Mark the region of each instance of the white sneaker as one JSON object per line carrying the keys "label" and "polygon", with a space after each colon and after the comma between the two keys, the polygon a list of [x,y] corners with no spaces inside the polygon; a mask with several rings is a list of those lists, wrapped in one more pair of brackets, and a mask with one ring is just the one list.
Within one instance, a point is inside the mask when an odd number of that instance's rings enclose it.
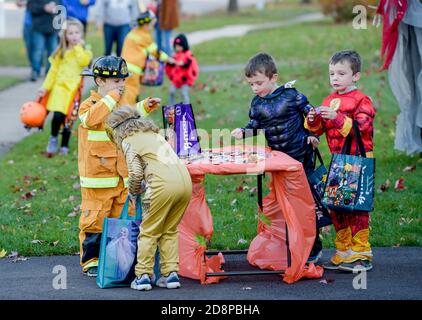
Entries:
{"label": "white sneaker", "polygon": [[136,290],[143,291],[147,291],[152,289],[152,286],[150,278],[148,274],[144,274],[140,277],[138,277],[133,280],[131,284],[131,288]]}
{"label": "white sneaker", "polygon": [[162,276],[157,282],[156,285],[160,287],[171,289],[174,289],[182,287],[181,286],[179,278],[177,272],[173,271],[166,277]]}

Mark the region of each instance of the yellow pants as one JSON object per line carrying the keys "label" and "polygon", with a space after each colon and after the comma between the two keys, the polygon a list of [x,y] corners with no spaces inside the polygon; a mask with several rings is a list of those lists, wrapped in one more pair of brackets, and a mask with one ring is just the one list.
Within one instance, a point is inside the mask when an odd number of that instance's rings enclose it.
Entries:
{"label": "yellow pants", "polygon": [[98,260],[103,222],[105,217],[115,218],[119,218],[128,194],[128,189],[124,187],[123,179],[120,179],[118,186],[111,188],[81,188],[82,197],[81,212],[79,223],[80,257],[80,263],[85,273],[90,268],[98,265]]}
{"label": "yellow pants", "polygon": [[[135,273],[138,277],[144,274],[153,275],[155,253],[158,245],[160,253],[160,271],[162,275],[166,276],[173,271],[179,272],[178,235],[177,227],[189,203],[192,191],[192,186],[190,177],[186,170],[175,170],[172,175],[177,177],[177,179],[165,182],[159,181],[148,182],[149,186],[143,197],[143,218],[140,233],[138,239],[137,263],[135,267]],[[178,179],[179,183],[175,183]]]}
{"label": "yellow pants", "polygon": [[137,101],[137,97],[139,96],[141,90],[140,89],[140,75],[136,74],[132,74],[130,77],[126,78],[125,83],[125,89],[122,98],[125,101],[130,105],[134,105]]}

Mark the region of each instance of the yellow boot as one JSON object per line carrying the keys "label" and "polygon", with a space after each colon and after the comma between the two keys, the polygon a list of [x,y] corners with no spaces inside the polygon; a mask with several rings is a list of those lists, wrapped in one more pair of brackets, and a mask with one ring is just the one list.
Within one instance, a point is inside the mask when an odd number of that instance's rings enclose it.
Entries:
{"label": "yellow boot", "polygon": [[372,257],[373,257],[370,243],[369,242],[369,229],[362,229],[354,235],[352,239],[351,254],[346,258],[344,262],[348,263],[352,263],[358,260],[372,261]]}
{"label": "yellow boot", "polygon": [[338,269],[341,264],[347,259],[350,254],[350,249],[352,246],[352,235],[350,227],[336,231],[335,247],[336,245],[336,253],[332,257],[328,263],[323,264],[323,267],[328,270],[334,270]]}

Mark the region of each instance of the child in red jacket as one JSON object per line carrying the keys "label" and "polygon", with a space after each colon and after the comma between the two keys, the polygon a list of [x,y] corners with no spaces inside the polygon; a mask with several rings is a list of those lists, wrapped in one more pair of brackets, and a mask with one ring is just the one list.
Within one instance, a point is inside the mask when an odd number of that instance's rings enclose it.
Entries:
{"label": "child in red jacket", "polygon": [[[306,117],[305,127],[310,131],[319,135],[325,133],[331,153],[341,153],[342,147],[349,133],[353,134],[352,126],[354,119],[358,123],[367,157],[372,157],[373,145],[373,124],[375,113],[371,99],[355,87],[354,83],[360,79],[361,59],[357,52],[349,50],[336,52],[331,59],[329,65],[330,83],[335,92],[324,99],[321,107],[311,110]],[[372,269],[372,253],[369,241],[369,216],[368,212],[343,213],[330,211],[336,234],[335,244],[336,252],[329,263],[325,264],[324,268],[331,270],[353,271],[355,267],[366,270]],[[354,155],[357,146],[355,138],[353,139],[350,154]]]}
{"label": "child in red jacket", "polygon": [[197,62],[191,51],[189,49],[189,45],[186,36],[180,33],[174,40],[173,44],[174,52],[173,58],[176,62],[174,64],[168,63],[165,68],[165,71],[171,83],[169,94],[170,105],[175,105],[175,98],[177,90],[180,90],[184,104],[190,104],[189,93],[189,88],[192,87],[199,74],[199,70]]}

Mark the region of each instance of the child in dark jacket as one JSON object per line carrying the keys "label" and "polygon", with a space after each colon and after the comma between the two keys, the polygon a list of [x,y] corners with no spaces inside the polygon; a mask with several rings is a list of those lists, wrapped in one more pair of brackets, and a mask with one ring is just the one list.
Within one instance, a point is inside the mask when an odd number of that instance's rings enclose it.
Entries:
{"label": "child in dark jacket", "polygon": [[[265,53],[259,53],[250,59],[245,68],[245,74],[247,81],[250,85],[253,93],[257,95],[253,98],[249,112],[250,122],[243,128],[238,128],[232,131],[232,135],[238,139],[252,135],[256,135],[258,129],[264,130],[268,145],[271,149],[283,152],[302,163],[306,174],[310,174],[314,168],[313,156],[315,147],[319,144],[319,140],[310,134],[304,127],[304,119],[312,107],[309,103],[307,97],[293,88],[294,82],[289,82],[282,86],[278,87],[276,82],[278,77],[276,65],[272,57]],[[316,238],[308,260],[309,263],[316,263],[320,257],[322,252],[322,246],[317,228]]]}

